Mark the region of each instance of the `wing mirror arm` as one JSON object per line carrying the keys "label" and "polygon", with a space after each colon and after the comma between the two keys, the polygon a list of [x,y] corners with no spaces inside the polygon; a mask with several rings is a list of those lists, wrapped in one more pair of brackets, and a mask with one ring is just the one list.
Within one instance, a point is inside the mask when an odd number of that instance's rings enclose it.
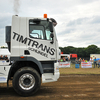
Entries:
{"label": "wing mirror arm", "polygon": [[53,44],[54,42],[54,35],[55,34],[51,33],[50,36],[52,39],[53,40],[49,43]]}
{"label": "wing mirror arm", "polygon": [[50,32],[51,32],[50,36],[52,39],[53,40],[49,43],[53,44],[54,43],[54,39],[53,28],[53,23],[51,22],[49,23],[50,27]]}

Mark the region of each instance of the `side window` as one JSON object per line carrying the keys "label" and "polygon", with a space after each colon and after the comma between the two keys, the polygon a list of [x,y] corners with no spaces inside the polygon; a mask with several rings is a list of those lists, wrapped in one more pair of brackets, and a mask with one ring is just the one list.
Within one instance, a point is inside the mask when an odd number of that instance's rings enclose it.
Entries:
{"label": "side window", "polygon": [[42,26],[30,25],[29,29],[30,27],[30,34],[29,34],[31,38],[44,39],[45,35],[44,34],[44,27]]}
{"label": "side window", "polygon": [[52,40],[52,38],[50,36],[51,33],[49,29],[46,29],[46,36],[47,40]]}
{"label": "side window", "polygon": [[48,40],[50,41],[53,39],[49,36],[51,35],[50,28],[50,24],[49,26],[50,23],[46,20],[41,20],[38,24],[32,20],[29,20],[29,36],[32,38],[40,39],[44,40]]}

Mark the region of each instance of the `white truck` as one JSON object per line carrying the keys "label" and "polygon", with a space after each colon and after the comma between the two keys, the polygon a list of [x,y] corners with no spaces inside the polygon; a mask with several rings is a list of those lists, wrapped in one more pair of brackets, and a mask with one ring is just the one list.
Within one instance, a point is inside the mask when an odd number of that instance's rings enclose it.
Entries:
{"label": "white truck", "polygon": [[58,59],[60,59],[60,50],[58,46],[58,42],[57,39],[56,34],[53,23],[53,20],[50,19],[46,17],[44,18],[23,17],[21,17],[17,16],[19,15],[15,15],[13,16],[12,17],[12,25],[10,26],[6,26],[6,42],[8,46],[8,48],[11,54],[10,57],[10,62],[14,62],[13,63],[0,65],[0,83],[7,83],[7,86],[9,86],[9,80],[12,80],[13,87],[16,92],[20,95],[23,96],[27,96],[31,95],[37,91],[40,88],[41,82],[42,79],[42,83],[51,82],[57,81],[60,75],[59,70]]}

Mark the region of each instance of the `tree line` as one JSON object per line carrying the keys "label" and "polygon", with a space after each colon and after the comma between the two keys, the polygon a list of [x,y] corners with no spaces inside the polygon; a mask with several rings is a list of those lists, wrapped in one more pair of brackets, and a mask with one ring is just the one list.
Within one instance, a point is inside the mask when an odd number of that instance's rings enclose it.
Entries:
{"label": "tree line", "polygon": [[89,46],[85,48],[84,46],[83,48],[79,47],[78,48],[71,46],[63,47],[59,47],[62,53],[63,52],[65,54],[77,54],[79,58],[80,57],[83,58],[90,57],[90,54],[100,54],[100,48],[98,46],[94,45],[89,45]]}
{"label": "tree line", "polygon": [[0,47],[0,48],[4,48],[7,49],[7,47],[3,46]]}

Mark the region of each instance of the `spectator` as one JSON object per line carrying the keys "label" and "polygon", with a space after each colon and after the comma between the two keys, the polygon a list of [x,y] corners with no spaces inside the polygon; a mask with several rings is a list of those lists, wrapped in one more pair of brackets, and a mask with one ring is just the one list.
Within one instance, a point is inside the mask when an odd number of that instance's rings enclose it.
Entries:
{"label": "spectator", "polygon": [[4,58],[1,54],[0,59],[0,60],[4,60]]}
{"label": "spectator", "polygon": [[95,56],[94,63],[94,69],[96,64],[96,68],[97,66],[97,61]]}
{"label": "spectator", "polygon": [[70,61],[70,58],[68,56],[68,61]]}
{"label": "spectator", "polygon": [[60,62],[63,62],[63,57],[61,56]]}
{"label": "spectator", "polygon": [[67,56],[66,61],[69,61],[71,59],[68,57]]}
{"label": "spectator", "polygon": [[90,62],[94,61],[93,60],[91,56],[90,58]]}
{"label": "spectator", "polygon": [[61,56],[60,62],[66,62],[66,61],[65,57]]}
{"label": "spectator", "polygon": [[9,60],[6,54],[4,57],[4,60],[6,60],[6,62],[9,62]]}
{"label": "spectator", "polygon": [[100,66],[100,59],[98,62],[98,69]]}
{"label": "spectator", "polygon": [[75,60],[75,64],[79,64],[78,56]]}
{"label": "spectator", "polygon": [[79,60],[79,66],[81,63],[82,59],[80,57]]}
{"label": "spectator", "polygon": [[63,62],[66,62],[66,60],[64,56],[63,58]]}
{"label": "spectator", "polygon": [[85,62],[84,57],[82,61],[83,62]]}

